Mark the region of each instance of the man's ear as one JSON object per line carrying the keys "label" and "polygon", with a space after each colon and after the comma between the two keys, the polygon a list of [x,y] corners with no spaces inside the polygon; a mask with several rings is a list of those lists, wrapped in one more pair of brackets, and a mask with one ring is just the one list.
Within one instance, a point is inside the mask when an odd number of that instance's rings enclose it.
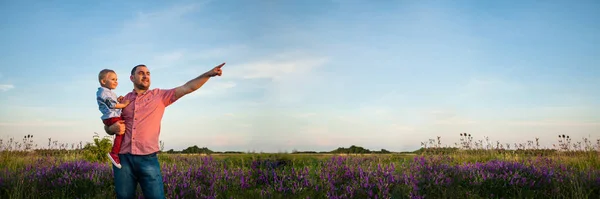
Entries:
{"label": "man's ear", "polygon": [[130,79],[133,83],[134,77],[133,75],[130,75]]}

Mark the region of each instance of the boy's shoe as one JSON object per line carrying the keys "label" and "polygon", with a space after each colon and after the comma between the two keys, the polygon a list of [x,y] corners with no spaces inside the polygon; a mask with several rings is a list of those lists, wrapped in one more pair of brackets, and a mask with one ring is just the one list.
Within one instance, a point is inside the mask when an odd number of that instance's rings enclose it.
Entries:
{"label": "boy's shoe", "polygon": [[120,169],[121,168],[121,164],[117,162],[119,162],[118,154],[113,154],[109,153],[107,154],[109,158],[113,164],[114,165],[118,168]]}

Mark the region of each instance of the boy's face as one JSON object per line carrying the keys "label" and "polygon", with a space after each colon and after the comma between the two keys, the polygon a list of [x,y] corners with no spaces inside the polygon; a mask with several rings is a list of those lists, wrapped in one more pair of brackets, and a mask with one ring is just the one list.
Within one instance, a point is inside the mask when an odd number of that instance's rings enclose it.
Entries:
{"label": "boy's face", "polygon": [[107,88],[111,89],[115,89],[118,85],[117,76],[116,74],[111,72],[112,73],[107,73],[104,79],[100,80],[102,81],[102,85]]}

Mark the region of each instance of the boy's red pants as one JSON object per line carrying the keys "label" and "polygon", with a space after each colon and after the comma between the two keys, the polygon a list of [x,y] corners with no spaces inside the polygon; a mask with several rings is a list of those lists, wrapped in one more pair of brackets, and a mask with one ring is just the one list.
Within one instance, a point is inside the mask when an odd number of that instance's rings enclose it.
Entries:
{"label": "boy's red pants", "polygon": [[[111,156],[113,156],[113,159],[119,161],[118,156],[118,154],[120,150],[123,137],[123,135],[121,135],[115,134],[115,137],[113,146],[111,152]],[[103,120],[103,123],[108,126],[110,126],[119,121],[123,119],[120,117],[112,117],[114,118],[110,118]]]}

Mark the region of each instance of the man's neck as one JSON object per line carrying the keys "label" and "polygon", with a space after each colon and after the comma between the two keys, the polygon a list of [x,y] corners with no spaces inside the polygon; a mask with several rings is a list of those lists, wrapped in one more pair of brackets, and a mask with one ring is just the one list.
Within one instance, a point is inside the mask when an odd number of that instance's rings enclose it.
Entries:
{"label": "man's neck", "polygon": [[134,88],[134,92],[138,93],[136,94],[139,95],[144,93],[148,90],[137,89],[139,88]]}

